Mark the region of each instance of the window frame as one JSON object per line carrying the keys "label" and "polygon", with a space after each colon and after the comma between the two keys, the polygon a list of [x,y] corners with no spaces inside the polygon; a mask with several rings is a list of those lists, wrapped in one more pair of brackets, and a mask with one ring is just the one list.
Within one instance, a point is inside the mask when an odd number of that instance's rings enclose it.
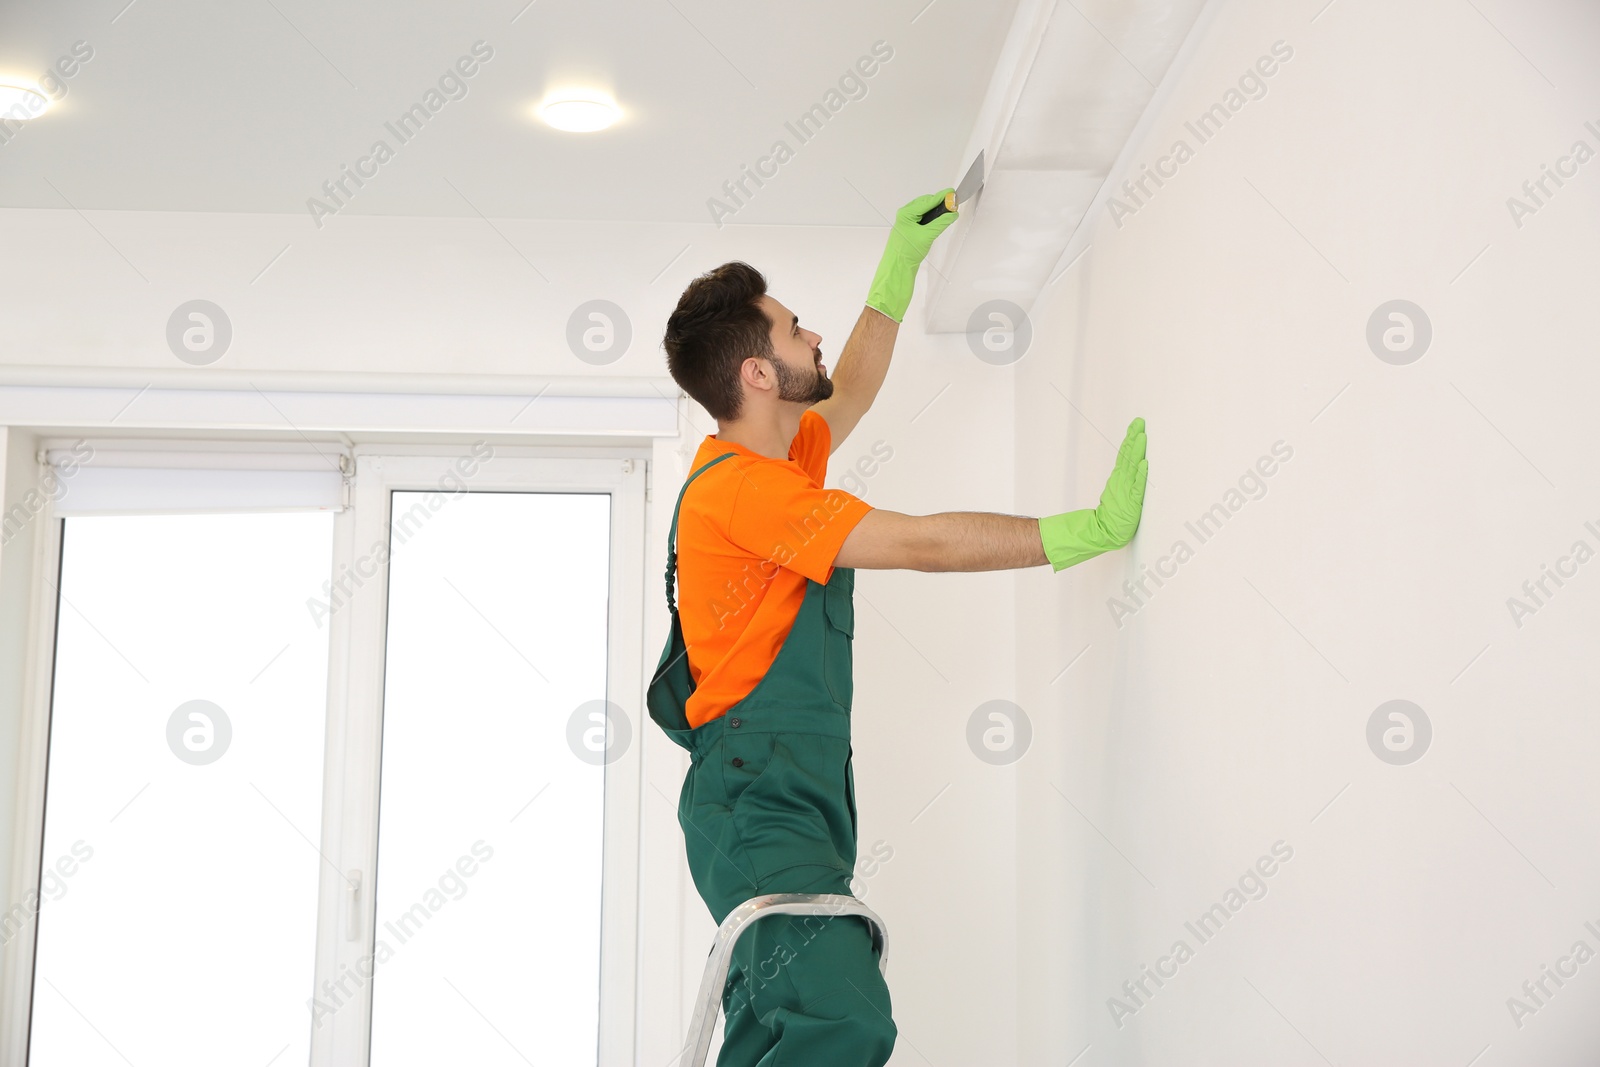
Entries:
{"label": "window frame", "polygon": [[[607,628],[607,697],[628,712],[633,737],[626,749],[605,767],[598,1067],[632,1066],[641,1019],[641,916],[644,753],[650,722],[645,708],[646,664],[647,544],[651,443],[619,448],[495,444],[493,460],[466,480],[468,492],[606,492],[611,498]],[[320,847],[337,867],[323,865],[318,892],[315,974],[307,996],[371,951],[376,915],[375,884],[388,567],[382,562],[356,595],[330,617],[328,680]],[[55,588],[61,568],[64,521],[49,498],[35,520],[30,558],[23,713],[19,740],[13,886],[40,888],[58,604]],[[336,510],[329,576],[338,575],[378,542],[389,544],[388,521],[393,491],[438,489],[440,478],[472,447],[467,443],[324,445],[354,459],[346,506]],[[0,981],[0,1061],[24,1063],[30,1042],[37,922],[28,921],[8,948]],[[370,1053],[371,981],[322,1028],[311,1032],[311,1067],[366,1067]],[[185,440],[198,456],[215,447],[237,451],[248,442]],[[360,895],[353,901],[342,872],[362,871]],[[351,918],[358,917],[357,940],[349,940]]]}
{"label": "window frame", "polygon": [[[330,664],[329,759],[337,744],[343,763],[342,794],[325,798],[323,842],[338,871],[324,868],[319,903],[316,987],[371,952],[376,913],[373,874],[376,869],[383,691],[389,567],[382,563],[344,610],[332,615],[330,638],[335,649],[349,649]],[[492,465],[471,477],[469,491],[604,492],[612,496],[608,629],[607,690],[624,709],[643,708],[642,604],[627,591],[644,588],[645,464],[632,460],[502,456],[498,448]],[[640,723],[634,721],[634,742],[606,768],[602,894],[601,991],[598,1064],[602,1067],[624,1067],[633,1063],[638,979],[636,945],[640,881],[639,857],[642,771]],[[352,506],[336,520],[334,574],[370,546],[387,542],[393,491],[434,489],[465,449],[434,455],[396,455],[385,449],[356,450]],[[335,1013],[328,1028],[313,1033],[312,1064],[367,1065],[370,1051],[371,982],[366,982],[349,1009]],[[362,871],[359,941],[348,940],[349,891],[339,872]]]}

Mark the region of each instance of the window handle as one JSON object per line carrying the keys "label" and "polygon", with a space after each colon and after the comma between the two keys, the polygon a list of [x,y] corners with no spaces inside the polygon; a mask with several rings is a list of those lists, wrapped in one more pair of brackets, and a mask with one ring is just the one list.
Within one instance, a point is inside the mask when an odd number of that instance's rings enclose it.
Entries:
{"label": "window handle", "polygon": [[362,871],[353,869],[347,872],[346,908],[345,913],[345,940],[350,941],[357,941],[361,934]]}

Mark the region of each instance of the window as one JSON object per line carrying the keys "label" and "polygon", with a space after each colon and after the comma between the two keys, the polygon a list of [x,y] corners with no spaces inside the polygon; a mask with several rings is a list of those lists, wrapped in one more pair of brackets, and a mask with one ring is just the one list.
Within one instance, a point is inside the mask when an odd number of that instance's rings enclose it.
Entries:
{"label": "window", "polygon": [[446,455],[354,454],[342,466],[351,484],[322,472],[218,474],[129,461],[125,476],[103,470],[62,501],[42,855],[29,1051],[32,1066],[235,1061],[327,1065],[554,1062],[608,1066],[632,1062],[639,854],[643,463],[498,454],[481,444]]}
{"label": "window", "polygon": [[[594,709],[605,709],[609,499],[605,494],[473,493],[429,513],[425,492],[393,493],[380,792],[376,938],[388,955],[373,977],[373,1064],[594,1063],[598,1026],[605,738],[596,743]],[[420,518],[409,536],[398,524],[406,514]],[[613,746],[622,742],[620,720],[611,723]]]}
{"label": "window", "polygon": [[277,514],[78,516],[64,520],[43,858],[46,875],[38,932],[29,1063],[39,1065],[264,1063],[281,1053],[286,1062],[304,1062],[310,1050],[304,995],[314,969],[328,652],[328,636],[311,622],[302,603],[328,573],[334,520],[331,512]]}

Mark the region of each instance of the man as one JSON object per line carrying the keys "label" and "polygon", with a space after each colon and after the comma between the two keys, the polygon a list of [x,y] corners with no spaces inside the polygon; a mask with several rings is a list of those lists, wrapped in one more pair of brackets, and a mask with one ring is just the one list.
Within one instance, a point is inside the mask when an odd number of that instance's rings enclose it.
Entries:
{"label": "man", "polygon": [[[966,512],[913,516],[871,507],[850,493],[824,489],[827,459],[869,409],[884,379],[918,267],[955,212],[921,225],[918,219],[950,190],[912,200],[898,212],[864,308],[830,378],[815,333],[768,293],[764,278],[746,263],[726,263],[691,282],[669,319],[664,342],[672,378],[718,422],[718,433],[704,438],[674,510],[666,579],[672,632],[647,695],[651,716],[692,758],[678,802],[688,861],[697,888],[717,923],[749,897],[776,892],[850,894],[857,826],[850,734],[854,568],[987,571],[1051,564],[1057,571],[1132,540],[1141,514],[1147,469],[1143,420],[1133,419],[1098,507],[1039,518]],[[773,917],[756,922],[738,942],[722,1000],[727,1017],[719,1067],[882,1067],[896,1042],[890,1000],[865,922]],[[681,554],[681,610],[673,606],[674,570]]]}

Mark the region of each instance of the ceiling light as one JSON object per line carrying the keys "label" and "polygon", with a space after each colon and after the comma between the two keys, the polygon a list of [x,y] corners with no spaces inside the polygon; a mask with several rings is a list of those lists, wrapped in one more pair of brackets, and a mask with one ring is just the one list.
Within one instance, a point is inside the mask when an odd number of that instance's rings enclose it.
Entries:
{"label": "ceiling light", "polygon": [[29,119],[42,114],[49,104],[49,99],[36,89],[26,86],[10,84],[0,84],[0,116],[12,121]]}
{"label": "ceiling light", "polygon": [[547,124],[557,129],[570,132],[593,132],[605,129],[613,124],[620,116],[620,109],[610,98],[598,93],[583,91],[564,93],[547,99],[539,109],[539,114]]}

